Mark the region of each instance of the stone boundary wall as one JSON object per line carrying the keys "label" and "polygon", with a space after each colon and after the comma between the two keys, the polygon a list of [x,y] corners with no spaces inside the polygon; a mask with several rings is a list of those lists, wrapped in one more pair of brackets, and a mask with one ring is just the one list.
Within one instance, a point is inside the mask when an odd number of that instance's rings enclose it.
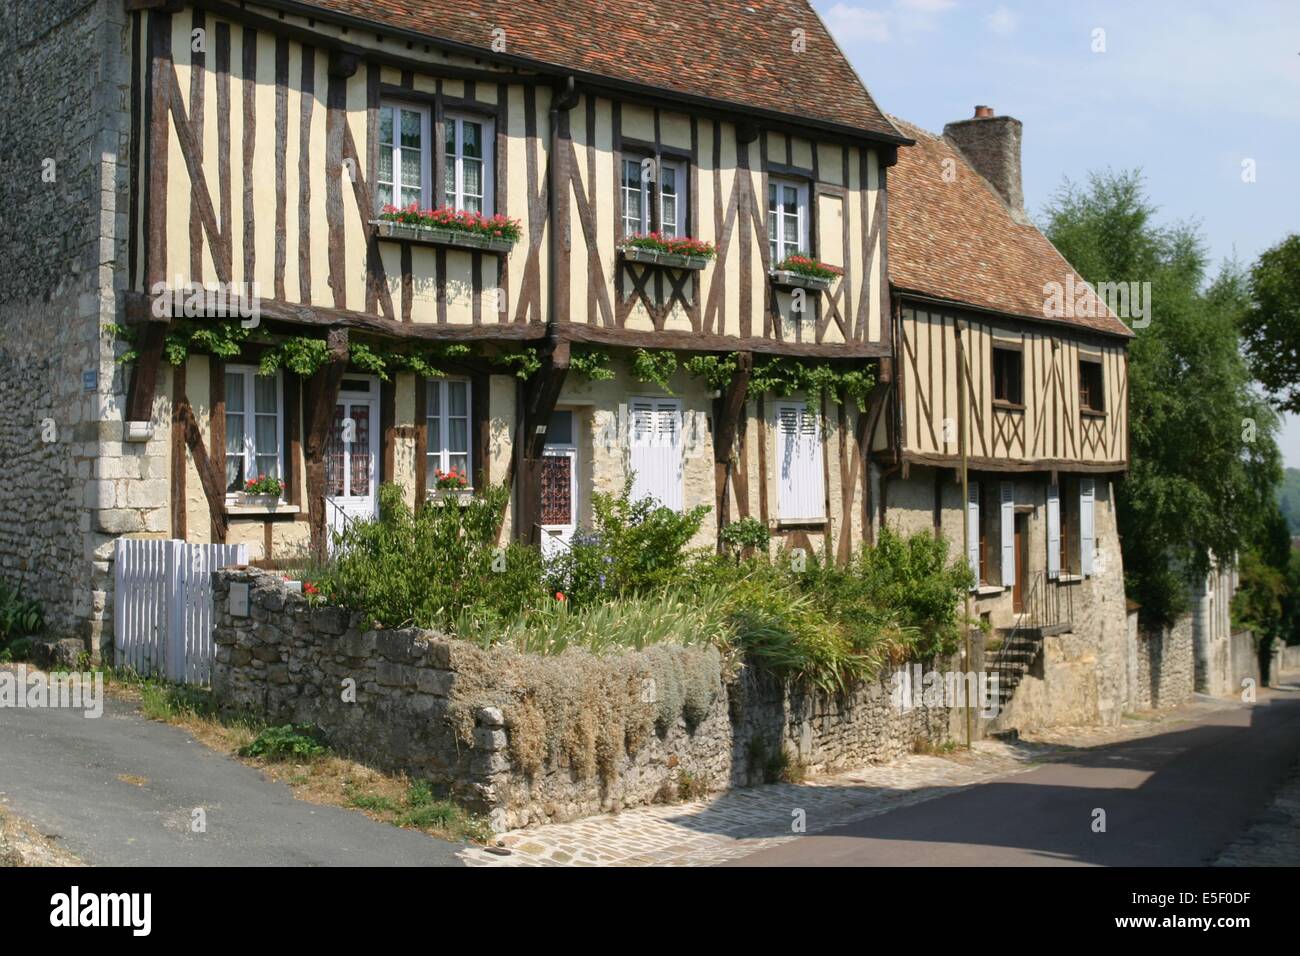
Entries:
{"label": "stone boundary wall", "polygon": [[1192,698],[1195,690],[1195,660],[1192,616],[1186,613],[1171,627],[1150,631],[1136,630],[1136,677],[1131,697],[1134,708],[1140,710],[1174,707]]}
{"label": "stone boundary wall", "polygon": [[[888,676],[838,697],[797,690],[746,668],[728,669],[712,649],[664,646],[598,658],[577,650],[551,658],[523,655],[505,647],[488,650],[426,630],[370,630],[362,617],[334,607],[312,606],[275,574],[244,568],[215,572],[213,694],[224,711],[252,713],[273,723],[312,723],[336,750],[388,771],[406,772],[479,812],[498,830],[676,799],[678,794],[761,783],[779,771],[778,754],[812,772],[859,766],[913,752],[919,743],[940,744],[948,739],[953,709],[920,705],[905,712],[893,706]],[[348,680],[355,688],[355,701],[343,700]]]}
{"label": "stone boundary wall", "polygon": [[[1281,648],[1276,658],[1279,663],[1279,667],[1280,671],[1285,672],[1300,670],[1300,644],[1285,646]],[[1275,672],[1271,677],[1275,678],[1278,676]]]}

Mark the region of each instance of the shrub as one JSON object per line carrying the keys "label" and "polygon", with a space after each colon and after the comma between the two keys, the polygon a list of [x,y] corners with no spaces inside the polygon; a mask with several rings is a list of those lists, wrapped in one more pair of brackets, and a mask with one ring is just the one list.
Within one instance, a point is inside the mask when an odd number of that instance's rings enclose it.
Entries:
{"label": "shrub", "polygon": [[413,512],[396,485],[383,485],[380,490],[380,513],[376,519],[354,522],[335,538],[335,559],[323,569],[314,583],[328,600],[354,610],[360,610],[385,627],[448,628],[458,617],[469,615],[485,623],[513,619],[542,599],[542,566],[536,550],[515,544],[499,550],[496,545],[496,531],[508,494],[504,487],[492,488],[463,504],[442,500],[426,502]]}
{"label": "shrub", "polygon": [[0,580],[0,646],[16,638],[38,633],[44,629],[43,613],[38,603],[31,599],[24,598],[17,589]]}
{"label": "shrub", "polygon": [[726,525],[720,532],[721,543],[737,558],[748,549],[766,554],[770,541],[770,533],[767,527],[761,520],[751,517],[746,517]]}
{"label": "shrub", "polygon": [[328,748],[314,737],[312,726],[305,725],[287,725],[266,728],[252,741],[239,749],[238,755],[248,757],[260,757],[275,761],[295,759],[310,760],[323,756],[328,752]]}

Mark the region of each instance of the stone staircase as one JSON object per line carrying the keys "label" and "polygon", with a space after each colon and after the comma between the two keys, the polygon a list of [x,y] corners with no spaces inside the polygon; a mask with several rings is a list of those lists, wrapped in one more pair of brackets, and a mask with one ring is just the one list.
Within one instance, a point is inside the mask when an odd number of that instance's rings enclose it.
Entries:
{"label": "stone staircase", "polygon": [[1004,712],[1019,685],[1042,652],[1043,638],[1072,631],[1072,601],[1066,588],[1067,597],[1063,607],[1058,584],[1041,573],[1033,579],[1015,624],[1010,627],[995,629],[1001,642],[985,654],[985,670],[998,675],[998,713]]}

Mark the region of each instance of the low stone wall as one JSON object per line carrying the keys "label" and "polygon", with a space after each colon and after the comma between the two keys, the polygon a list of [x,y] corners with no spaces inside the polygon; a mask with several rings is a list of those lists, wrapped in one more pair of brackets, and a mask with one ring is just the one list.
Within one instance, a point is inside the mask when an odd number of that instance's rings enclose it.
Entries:
{"label": "low stone wall", "polygon": [[598,657],[577,650],[546,659],[499,647],[488,650],[426,630],[371,630],[362,618],[334,607],[313,607],[274,574],[248,568],[214,573],[215,643],[212,691],[223,710],[253,713],[275,723],[312,723],[335,749],[386,770],[409,773],[485,815],[497,830],[561,820],[718,789],[759,783],[779,773],[783,761],[817,772],[885,760],[913,751],[919,742],[944,743],[954,716],[948,708],[922,705],[904,711],[893,704],[888,676],[837,697],[800,690],[721,660],[715,650],[668,646]]}
{"label": "low stone wall", "polygon": [[[1279,664],[1277,671],[1286,672],[1300,670],[1300,644],[1295,645],[1288,645],[1281,648],[1276,658]],[[1276,673],[1271,676],[1277,678]]]}
{"label": "low stone wall", "polygon": [[1195,686],[1195,661],[1191,615],[1184,615],[1173,626],[1152,631],[1136,630],[1136,677],[1131,697],[1134,707],[1139,710],[1172,707],[1191,699]]}

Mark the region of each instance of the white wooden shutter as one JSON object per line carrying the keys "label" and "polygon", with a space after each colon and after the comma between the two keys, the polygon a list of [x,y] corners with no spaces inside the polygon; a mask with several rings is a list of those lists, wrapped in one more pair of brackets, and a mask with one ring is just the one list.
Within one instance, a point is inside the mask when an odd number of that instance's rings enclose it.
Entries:
{"label": "white wooden shutter", "polygon": [[779,515],[784,520],[819,520],[824,518],[825,504],[821,439],[816,413],[803,403],[779,403],[776,407],[778,439],[779,494]]}
{"label": "white wooden shutter", "polygon": [[979,564],[980,548],[980,499],[978,482],[968,482],[967,534],[967,560],[978,587],[980,570]]}
{"label": "white wooden shutter", "polygon": [[1086,576],[1093,575],[1094,569],[1095,530],[1094,518],[1095,480],[1091,478],[1080,478],[1079,520],[1080,526],[1081,566],[1082,573]]}
{"label": "white wooden shutter", "polygon": [[1004,481],[1000,483],[1001,562],[1001,580],[1004,587],[1012,586],[1015,580],[1014,499],[1014,482]]}
{"label": "white wooden shutter", "polygon": [[681,412],[679,402],[672,399],[634,399],[630,404],[630,466],[634,473],[632,498],[652,497],[663,506],[680,511],[683,503],[683,466]]}
{"label": "white wooden shutter", "polygon": [[1061,538],[1059,488],[1057,484],[1050,484],[1047,491],[1047,526],[1048,544],[1047,565],[1048,577],[1053,580],[1060,576],[1060,544]]}

